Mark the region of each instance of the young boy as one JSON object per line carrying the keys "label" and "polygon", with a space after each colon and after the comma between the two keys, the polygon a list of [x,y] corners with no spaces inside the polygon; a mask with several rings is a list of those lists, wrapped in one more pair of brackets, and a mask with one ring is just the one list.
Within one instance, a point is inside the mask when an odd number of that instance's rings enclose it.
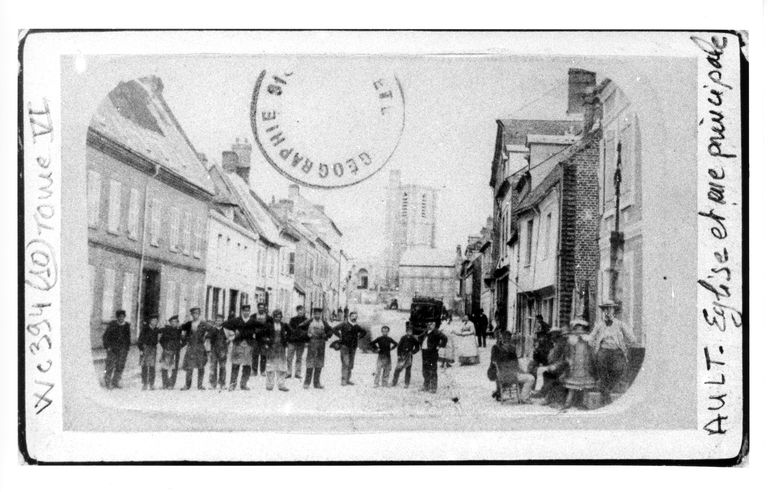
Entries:
{"label": "young boy", "polygon": [[140,360],[142,384],[142,390],[154,390],[155,376],[155,369],[157,357],[157,347],[159,334],[158,323],[158,315],[150,314],[148,325],[142,330],[137,343],[140,353]]}
{"label": "young boy", "polygon": [[391,368],[391,360],[390,351],[398,346],[398,343],[388,336],[389,330],[389,326],[382,326],[381,331],[381,336],[372,341],[370,345],[372,350],[376,351],[378,354],[376,372],[374,383],[374,387],[379,387],[380,382],[385,387],[387,387]]}
{"label": "young boy", "polygon": [[404,386],[406,389],[409,387],[413,355],[418,352],[420,348],[418,339],[413,334],[413,330],[408,322],[406,322],[406,334],[400,340],[397,346],[398,361],[395,369],[391,386],[393,387],[397,386],[400,373],[403,369],[405,370],[404,381]]}
{"label": "young boy", "polygon": [[159,342],[163,350],[160,361],[163,389],[173,389],[175,385],[178,371],[179,358],[181,347],[181,333],[179,327],[179,319],[176,314],[168,319],[169,324],[160,330]]}
{"label": "young boy", "polygon": [[224,314],[216,314],[214,326],[210,330],[208,336],[210,343],[210,351],[209,356],[211,368],[210,369],[210,386],[214,391],[217,387],[217,382],[219,391],[224,391],[226,384],[226,369],[229,344],[229,336],[223,327],[224,319]]}

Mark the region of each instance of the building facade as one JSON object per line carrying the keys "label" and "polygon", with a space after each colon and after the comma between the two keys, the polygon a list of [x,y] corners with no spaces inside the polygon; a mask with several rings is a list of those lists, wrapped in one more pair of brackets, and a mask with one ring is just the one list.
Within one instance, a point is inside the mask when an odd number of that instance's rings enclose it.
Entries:
{"label": "building facade", "polygon": [[448,309],[458,293],[458,282],[455,269],[455,257],[452,251],[445,251],[425,246],[416,246],[405,251],[401,257],[398,274],[400,281],[400,286],[398,294],[398,305],[400,309],[409,310],[413,298],[417,296],[441,299]]}
{"label": "building facade", "polygon": [[126,82],[121,82],[99,106],[89,125],[86,152],[89,262],[88,274],[91,296],[90,330],[93,348],[99,348],[104,327],[118,309],[124,309],[133,329],[132,340],[137,338],[140,325],[150,314],[158,313],[164,320],[176,313],[185,319],[189,308],[203,303],[207,249],[209,209],[215,190],[206,169],[162,96],[163,84],[156,76]]}
{"label": "building facade", "polygon": [[385,287],[391,289],[398,286],[398,271],[401,258],[407,249],[419,246],[435,248],[437,190],[424,186],[401,183],[400,170],[392,170],[389,177],[385,213],[385,236],[386,244],[383,256],[385,265],[384,277]]}

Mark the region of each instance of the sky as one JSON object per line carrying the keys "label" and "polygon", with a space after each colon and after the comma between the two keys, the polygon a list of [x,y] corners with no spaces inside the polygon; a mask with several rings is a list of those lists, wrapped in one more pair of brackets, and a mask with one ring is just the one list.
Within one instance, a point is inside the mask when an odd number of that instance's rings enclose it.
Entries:
{"label": "sky", "polygon": [[204,152],[210,161],[221,162],[221,151],[229,150],[236,138],[246,139],[253,145],[251,186],[266,201],[287,197],[289,180],[271,167],[255,143],[249,119],[251,99],[256,80],[262,70],[289,66],[303,70],[338,68],[338,77],[362,63],[393,72],[401,83],[404,95],[405,127],[396,151],[381,171],[359,184],[336,190],[300,189],[303,195],[326,208],[326,212],[342,230],[344,250],[358,258],[376,258],[383,250],[385,191],[390,169],[401,169],[403,182],[432,186],[439,190],[437,210],[437,248],[454,250],[457,244],[466,245],[467,236],[477,234],[492,211],[492,192],[489,184],[496,132],[496,119],[516,117],[559,118],[565,117],[568,67],[579,67],[575,61],[566,59],[475,56],[364,57],[357,60],[323,57],[195,56],[153,57],[140,63],[146,72],[135,76],[158,75],[164,83],[164,97],[198,152]]}

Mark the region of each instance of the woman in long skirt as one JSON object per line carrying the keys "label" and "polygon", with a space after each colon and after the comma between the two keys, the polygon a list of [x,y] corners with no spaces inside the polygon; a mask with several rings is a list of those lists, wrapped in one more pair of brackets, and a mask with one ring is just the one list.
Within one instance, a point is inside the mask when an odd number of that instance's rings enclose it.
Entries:
{"label": "woman in long skirt", "polygon": [[473,323],[469,321],[467,315],[463,315],[461,323],[455,333],[456,349],[458,360],[460,365],[473,365],[479,363],[479,356],[477,344],[475,327]]}
{"label": "woman in long skirt", "polygon": [[438,350],[438,359],[442,368],[449,367],[455,362],[456,353],[455,346],[455,342],[453,332],[452,316],[449,314],[439,330],[446,336],[447,340],[446,346]]}

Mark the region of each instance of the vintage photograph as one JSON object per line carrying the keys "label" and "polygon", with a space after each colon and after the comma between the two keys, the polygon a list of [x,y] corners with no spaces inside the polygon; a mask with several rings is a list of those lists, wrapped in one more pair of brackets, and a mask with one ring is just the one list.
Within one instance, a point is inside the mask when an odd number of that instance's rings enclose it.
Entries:
{"label": "vintage photograph", "polygon": [[[36,139],[45,137],[41,115],[61,121],[61,270],[61,387],[62,426],[67,431],[125,433],[254,431],[283,434],[418,432],[648,431],[689,431],[698,435],[740,435],[741,327],[740,240],[714,252],[721,268],[712,268],[712,251],[702,251],[701,234],[740,225],[739,40],[734,34],[643,33],[658,46],[645,57],[607,54],[637,33],[569,33],[570,39],[606,44],[605,55],[380,53],[320,54],[299,50],[280,53],[63,53],[60,57],[60,100],[44,108],[34,99]],[[712,114],[703,104],[710,89],[734,111]],[[728,376],[729,392],[709,392],[714,369]],[[676,440],[664,444],[636,452],[667,457]],[[514,33],[529,46],[549,38],[538,33]],[[406,33],[367,33],[383,39],[408,40]],[[705,334],[730,337],[730,342],[706,345]],[[702,168],[702,150],[723,166]],[[37,190],[36,174],[26,175]]]}

